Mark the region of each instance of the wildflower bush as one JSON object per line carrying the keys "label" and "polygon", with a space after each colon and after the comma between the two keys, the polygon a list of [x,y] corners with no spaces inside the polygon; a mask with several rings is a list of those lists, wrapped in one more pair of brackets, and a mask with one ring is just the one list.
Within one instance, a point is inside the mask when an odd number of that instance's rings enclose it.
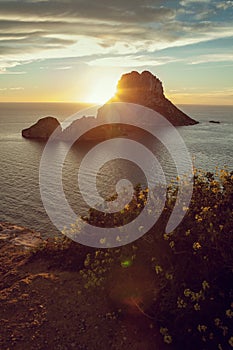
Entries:
{"label": "wildflower bush", "polygon": [[[172,253],[168,253],[173,277],[161,291],[159,303],[160,322],[164,323],[170,331],[178,348],[197,349],[227,349],[233,347],[231,326],[233,313],[232,286],[233,254],[232,256],[233,231],[232,209],[233,191],[233,174],[223,170],[218,175],[218,181],[212,173],[203,174],[198,171],[195,176],[194,192],[187,215],[179,227],[169,235],[164,236],[170,246]],[[161,265],[165,264],[161,260]]]}
{"label": "wildflower bush", "polygon": [[[172,349],[233,349],[233,335],[232,331],[233,311],[232,287],[233,257],[232,251],[233,239],[233,221],[232,214],[233,192],[233,172],[223,170],[215,174],[196,171],[194,178],[194,191],[188,210],[181,224],[170,234],[165,233],[166,222],[174,205],[174,195],[177,189],[173,185],[168,189],[167,200],[163,213],[153,228],[145,235],[133,243],[119,248],[93,250],[86,255],[84,266],[80,272],[85,282],[85,288],[94,292],[98,290],[109,295],[114,305],[127,312],[134,307],[158,327],[165,343],[170,344]],[[137,186],[135,199],[119,214],[113,214],[107,218],[108,226],[119,226],[133,219],[145,205],[148,191]],[[94,225],[105,227],[106,215],[92,209],[87,221]]]}
{"label": "wildflower bush", "polygon": [[[233,232],[232,207],[233,193],[233,174],[223,169],[219,174],[196,172],[194,179],[194,187],[193,196],[186,215],[184,219],[177,229],[169,234],[165,234],[166,221],[174,203],[174,194],[176,190],[173,186],[169,190],[171,195],[167,197],[166,207],[163,214],[155,226],[143,237],[132,244],[116,249],[99,250],[87,255],[85,261],[85,268],[80,271],[85,281],[86,288],[100,288],[109,293],[110,298],[114,293],[114,284],[109,282],[111,279],[120,286],[115,296],[119,303],[127,304],[126,300],[131,300],[139,310],[152,319],[159,327],[165,343],[172,344],[173,348],[182,349],[225,349],[233,347],[233,336],[230,325],[233,319],[232,280],[233,259],[232,254]],[[129,221],[137,215],[144,206],[147,196],[147,190],[141,189],[139,185],[136,189],[136,198],[121,214],[108,217],[108,221],[118,225]],[[99,212],[92,211],[88,220],[95,225],[105,225],[105,216]],[[151,272],[147,277],[148,281],[142,280],[138,282],[138,275],[145,275],[145,269]],[[127,283],[129,276],[135,281],[135,285]],[[148,295],[148,286],[152,290]],[[140,270],[143,266],[144,272]]]}

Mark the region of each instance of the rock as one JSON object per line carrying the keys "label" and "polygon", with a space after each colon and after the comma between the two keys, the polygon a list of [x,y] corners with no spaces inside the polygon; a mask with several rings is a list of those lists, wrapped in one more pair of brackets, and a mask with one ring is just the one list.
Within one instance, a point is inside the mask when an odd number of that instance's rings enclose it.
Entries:
{"label": "rock", "polygon": [[165,97],[162,84],[158,78],[148,71],[143,71],[141,74],[133,70],[131,73],[124,74],[119,81],[117,87],[117,91],[115,95],[109,102],[125,102],[138,104],[149,108],[158,112],[162,115],[175,126],[192,125],[199,123],[188,116],[174,105]]}
{"label": "rock", "polygon": [[221,124],[220,123],[220,121],[210,120],[209,123]]}
{"label": "rock", "polygon": [[37,233],[28,232],[28,233],[23,234],[11,240],[11,243],[17,246],[20,246],[26,248],[24,249],[35,248],[41,245],[43,242],[39,234]]}
{"label": "rock", "polygon": [[2,229],[0,233],[0,247],[5,244],[10,244],[14,246],[17,246],[23,249],[29,249],[38,247],[43,244],[43,241],[40,235],[40,233],[36,232],[33,231],[27,228],[15,225],[8,223],[0,222],[0,226]]}
{"label": "rock", "polygon": [[[84,134],[81,138],[82,141],[92,141],[93,137],[95,140],[97,136],[101,137],[95,132],[95,130],[92,131],[91,129],[95,128],[97,125],[97,119],[93,116],[89,116],[87,117],[83,116],[83,117],[76,120],[72,122],[70,126],[65,129],[64,130],[62,134],[62,140],[76,139],[77,136],[80,132],[80,134]],[[90,129],[91,131],[86,133],[85,132],[86,129]]]}
{"label": "rock", "polygon": [[62,130],[59,122],[56,118],[48,116],[38,120],[37,123],[26,129],[22,130],[22,136],[26,138],[39,139],[43,139],[47,140],[53,132],[57,129],[57,136],[59,136],[60,135]]}

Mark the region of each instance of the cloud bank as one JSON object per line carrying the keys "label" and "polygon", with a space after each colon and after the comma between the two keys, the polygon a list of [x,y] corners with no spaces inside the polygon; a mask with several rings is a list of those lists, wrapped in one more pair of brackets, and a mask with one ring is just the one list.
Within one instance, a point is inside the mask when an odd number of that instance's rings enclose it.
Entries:
{"label": "cloud bank", "polygon": [[[133,65],[138,66],[145,64],[156,65],[160,62],[170,62],[170,59],[162,61],[150,55],[164,49],[195,44],[220,38],[227,38],[233,35],[229,11],[233,9],[230,1],[189,0],[175,1],[146,0],[142,2],[138,0],[119,1],[107,0],[98,1],[90,0],[40,0],[4,1],[0,0],[0,68],[5,69],[33,60],[72,57],[82,58],[84,62],[100,65],[104,62],[108,64],[128,66]],[[126,60],[121,64],[119,57],[126,54]],[[144,55],[149,53],[150,57],[146,59]]]}

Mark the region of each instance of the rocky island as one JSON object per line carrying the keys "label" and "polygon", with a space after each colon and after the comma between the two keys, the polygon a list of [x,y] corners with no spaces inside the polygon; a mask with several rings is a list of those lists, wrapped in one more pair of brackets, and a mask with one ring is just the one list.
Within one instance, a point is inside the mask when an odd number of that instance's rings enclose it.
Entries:
{"label": "rocky island", "polygon": [[[124,136],[124,128],[114,130],[109,125],[98,127],[98,122],[104,120],[106,107],[111,103],[118,102],[123,102],[137,104],[151,109],[159,113],[175,126],[180,126],[193,125],[198,123],[176,107],[172,102],[167,99],[164,94],[162,83],[158,78],[148,71],[143,71],[141,74],[133,70],[131,73],[124,74],[118,82],[116,94],[105,104],[98,110],[97,117],[84,117],[75,121],[66,129],[62,132],[61,126],[56,118],[50,117],[41,118],[37,123],[22,131],[22,137],[29,138],[48,139],[52,133],[56,130],[58,138],[65,140],[72,134],[81,129],[82,130],[87,124],[90,130],[86,135],[82,136],[82,140],[91,141],[96,140],[96,141],[106,139],[110,137]],[[126,133],[129,137],[129,127],[126,127]]]}
{"label": "rocky island", "polygon": [[22,136],[26,138],[39,139],[48,139],[51,135],[56,129],[61,132],[61,127],[59,122],[56,118],[49,116],[43,118],[39,120],[33,125],[30,127],[26,129],[22,130]]}
{"label": "rocky island", "polygon": [[119,81],[117,86],[117,90],[115,96],[108,102],[125,102],[137,104],[144,106],[156,111],[162,115],[170,122],[175,126],[179,126],[192,125],[199,123],[191,118],[179,109],[166,98],[164,94],[162,82],[155,76],[151,72],[147,71],[143,71],[141,74],[136,71],[132,71],[131,73],[124,74]]}

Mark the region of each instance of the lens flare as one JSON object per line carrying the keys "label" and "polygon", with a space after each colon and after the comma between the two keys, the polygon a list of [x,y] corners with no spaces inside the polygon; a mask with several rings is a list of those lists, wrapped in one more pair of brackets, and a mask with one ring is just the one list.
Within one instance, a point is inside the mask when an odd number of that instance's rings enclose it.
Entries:
{"label": "lens flare", "polygon": [[121,267],[126,268],[131,266],[132,264],[132,260],[128,259],[121,262]]}

